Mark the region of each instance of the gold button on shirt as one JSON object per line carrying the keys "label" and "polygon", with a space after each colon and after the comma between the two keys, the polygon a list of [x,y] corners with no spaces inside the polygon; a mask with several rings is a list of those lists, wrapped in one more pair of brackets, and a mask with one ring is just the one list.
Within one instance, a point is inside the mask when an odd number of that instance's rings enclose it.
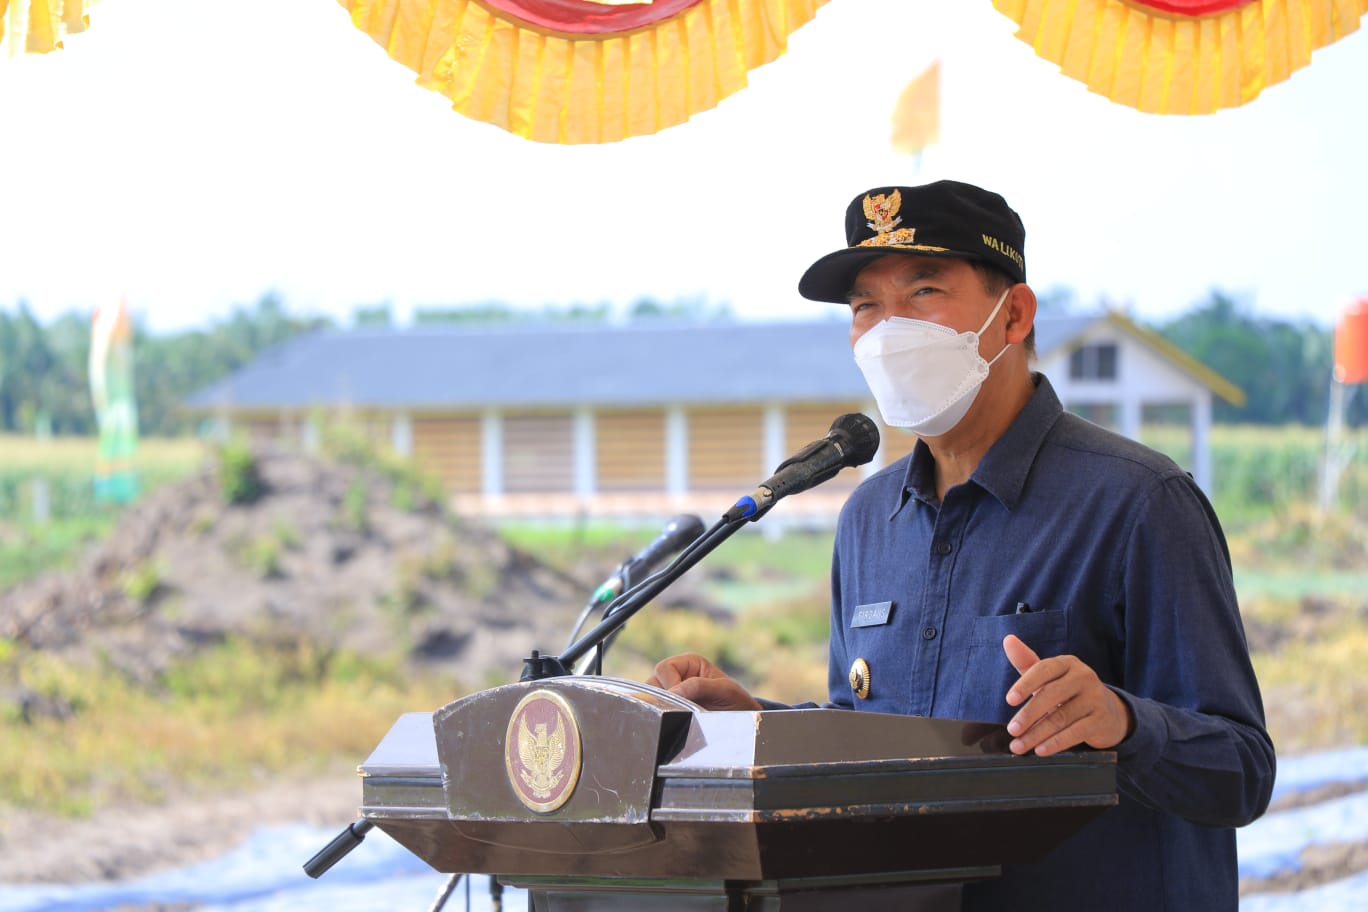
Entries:
{"label": "gold button on shirt", "polygon": [[864,658],[857,658],[852,664],[849,674],[849,680],[852,690],[859,699],[868,699],[870,692],[871,684],[870,669],[868,664]]}

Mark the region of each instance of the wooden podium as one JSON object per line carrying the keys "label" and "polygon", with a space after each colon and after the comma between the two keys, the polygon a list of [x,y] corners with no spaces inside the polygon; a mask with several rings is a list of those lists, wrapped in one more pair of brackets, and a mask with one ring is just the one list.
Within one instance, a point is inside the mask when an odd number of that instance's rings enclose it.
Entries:
{"label": "wooden podium", "polygon": [[1001,726],[838,710],[709,712],[657,688],[605,677],[561,677],[500,687],[460,699],[431,714],[413,713],[402,716],[364,764],[361,815],[441,872],[487,873],[530,891],[536,912],[595,910],[835,910],[857,901],[863,910],[958,910],[961,883],[998,874],[1002,864],[1035,862],[1062,839],[1116,802],[1114,754],[1084,751],[1045,758],[1013,756]]}

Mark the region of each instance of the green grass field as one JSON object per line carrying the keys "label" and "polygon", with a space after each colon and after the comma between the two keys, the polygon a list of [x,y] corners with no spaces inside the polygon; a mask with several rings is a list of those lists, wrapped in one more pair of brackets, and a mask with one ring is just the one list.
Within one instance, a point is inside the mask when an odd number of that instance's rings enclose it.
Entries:
{"label": "green grass field", "polygon": [[[55,437],[40,439],[24,435],[0,434],[0,473],[13,474],[23,473],[46,474],[66,473],[85,476],[94,475],[98,443],[94,438],[78,437]],[[186,473],[199,466],[206,453],[205,443],[192,438],[145,438],[139,442],[134,464],[140,472],[159,477]]]}

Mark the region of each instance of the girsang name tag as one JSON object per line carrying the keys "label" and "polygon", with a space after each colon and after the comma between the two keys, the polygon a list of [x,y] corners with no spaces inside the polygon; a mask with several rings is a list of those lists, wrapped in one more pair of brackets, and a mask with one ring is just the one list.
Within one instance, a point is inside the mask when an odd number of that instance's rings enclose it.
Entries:
{"label": "girsang name tag", "polygon": [[893,601],[883,601],[885,602],[871,603],[857,606],[851,621],[851,628],[857,628],[884,625],[888,623],[893,605]]}

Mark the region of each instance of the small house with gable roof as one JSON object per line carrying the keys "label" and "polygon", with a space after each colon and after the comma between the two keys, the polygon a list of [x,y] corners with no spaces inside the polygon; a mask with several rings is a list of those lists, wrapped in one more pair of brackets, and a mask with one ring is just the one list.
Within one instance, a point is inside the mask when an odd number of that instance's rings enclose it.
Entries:
{"label": "small house with gable roof", "polygon": [[[189,408],[254,436],[317,442],[317,416],[343,412],[439,477],[459,513],[497,518],[653,518],[683,511],[718,516],[801,446],[824,435],[835,417],[859,410],[878,420],[878,411],[849,352],[848,325],[843,319],[816,322],[756,323],[501,326],[331,331],[293,339],[187,400]],[[1180,418],[1191,430],[1191,472],[1210,490],[1209,429],[1213,396],[1242,402],[1240,390],[1120,313],[1087,317],[1037,318],[1037,368],[1050,377],[1066,407],[1135,438],[1148,420]],[[881,424],[882,443],[875,461],[783,503],[769,522],[829,524],[858,480],[910,452],[916,436]]]}

